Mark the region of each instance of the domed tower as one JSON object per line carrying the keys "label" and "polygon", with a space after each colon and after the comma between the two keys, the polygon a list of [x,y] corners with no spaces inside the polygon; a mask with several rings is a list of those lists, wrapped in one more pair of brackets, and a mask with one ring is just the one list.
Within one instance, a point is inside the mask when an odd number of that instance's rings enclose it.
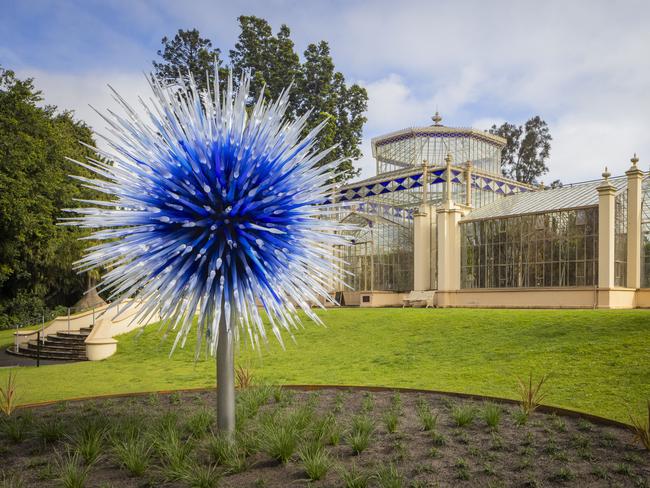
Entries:
{"label": "domed tower", "polygon": [[437,249],[435,211],[430,211],[445,201],[452,201],[465,212],[492,202],[499,198],[533,189],[528,185],[505,178],[501,172],[501,152],[507,140],[490,133],[470,128],[445,127],[442,123],[442,117],[436,111],[429,126],[408,128],[372,139],[372,154],[376,160],[377,176],[345,185],[335,192],[332,200],[341,204],[338,218],[356,226],[349,232],[353,245],[341,250],[349,274],[347,280],[354,291],[403,291],[413,289],[414,249],[414,217],[428,219],[431,280],[425,289],[436,289],[436,255]]}

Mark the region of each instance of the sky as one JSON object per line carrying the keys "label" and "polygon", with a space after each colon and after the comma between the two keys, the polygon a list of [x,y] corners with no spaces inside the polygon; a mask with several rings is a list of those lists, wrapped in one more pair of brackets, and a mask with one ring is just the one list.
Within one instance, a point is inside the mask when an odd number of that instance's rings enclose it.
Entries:
{"label": "sky", "polygon": [[650,0],[445,1],[269,0],[78,1],[0,0],[0,66],[14,70],[19,77],[32,77],[48,103],[72,110],[98,133],[105,133],[105,125],[93,109],[116,108],[107,85],[114,87],[124,98],[135,104],[139,95],[149,95],[145,74],[150,72],[163,36],[172,37],[177,30],[196,28],[226,55],[236,42],[238,15],[255,15],[267,19],[275,31],[283,24],[289,25],[298,52],[302,53],[309,43],[328,40],[335,65],[349,83],[357,83],[368,89],[369,103],[362,147],[365,156],[356,163],[365,178],[374,175],[375,164],[371,155],[370,138],[407,127],[429,125],[437,107],[445,125],[485,129],[505,121],[521,124],[536,114],[548,122],[553,139],[548,173],[541,180],[571,182],[598,178],[606,165],[615,176],[629,169],[631,155],[638,153],[642,170],[650,167]]}

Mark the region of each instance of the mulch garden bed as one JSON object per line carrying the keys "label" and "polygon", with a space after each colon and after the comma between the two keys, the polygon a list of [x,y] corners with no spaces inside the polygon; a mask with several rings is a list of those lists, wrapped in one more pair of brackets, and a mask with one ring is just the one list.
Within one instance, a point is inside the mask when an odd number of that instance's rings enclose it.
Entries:
{"label": "mulch garden bed", "polygon": [[288,486],[343,487],[508,487],[512,486],[631,487],[650,487],[650,453],[634,442],[631,432],[624,427],[576,417],[536,411],[526,418],[518,405],[452,396],[438,393],[333,389],[297,391],[268,385],[245,389],[238,394],[238,430],[232,442],[214,433],[215,391],[185,392],[67,402],[15,411],[11,417],[0,419],[0,488],[9,487],[207,487],[284,487]]}

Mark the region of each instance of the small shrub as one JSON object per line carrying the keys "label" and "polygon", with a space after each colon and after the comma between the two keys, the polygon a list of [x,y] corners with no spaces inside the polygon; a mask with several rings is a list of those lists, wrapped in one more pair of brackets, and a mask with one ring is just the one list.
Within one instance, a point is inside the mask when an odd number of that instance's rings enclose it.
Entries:
{"label": "small shrub", "polygon": [[394,391],[394,392],[391,398],[391,409],[396,411],[398,414],[402,412],[403,403],[402,400],[401,395],[399,391]]}
{"label": "small shrub", "polygon": [[246,389],[251,387],[253,383],[253,375],[252,371],[248,368],[238,365],[235,370],[235,385],[237,389],[242,390]]}
{"label": "small shrub", "polygon": [[10,370],[4,385],[0,387],[0,411],[7,416],[10,416],[16,408],[17,402],[17,394],[16,373]]}
{"label": "small shrub", "polygon": [[2,430],[5,436],[12,442],[17,444],[23,441],[33,425],[33,417],[30,411],[23,414],[10,417],[4,420],[2,424]]}
{"label": "small shrub", "polygon": [[521,427],[527,424],[529,419],[528,414],[522,410],[516,410],[513,414],[513,418],[516,425]]}
{"label": "small shrub", "polygon": [[574,473],[570,468],[566,467],[561,467],[558,471],[553,477],[555,480],[562,481],[571,481],[575,479],[575,475]]}
{"label": "small shrub", "polygon": [[332,461],[329,455],[320,443],[313,443],[308,445],[299,452],[299,456],[301,460],[306,473],[310,480],[314,481],[322,479],[326,474],[332,465]]}
{"label": "small shrub", "polygon": [[246,451],[240,447],[240,443],[236,440],[232,440],[226,435],[217,434],[213,436],[208,443],[208,450],[211,456],[216,463],[224,467],[227,473],[236,473],[244,471],[247,467]]}
{"label": "small shrub", "polygon": [[602,479],[607,479],[609,478],[609,474],[605,468],[601,466],[594,466],[591,473],[597,478]]}
{"label": "small shrub", "polygon": [[488,427],[493,430],[497,430],[500,422],[501,416],[502,411],[500,406],[496,404],[492,403],[485,404],[482,412],[482,416]]}
{"label": "small shrub", "polygon": [[289,460],[295,451],[299,440],[299,432],[295,425],[287,421],[279,421],[277,422],[268,422],[263,425],[261,431],[261,446],[263,451],[273,458],[280,462],[285,463]]}
{"label": "small shrub", "polygon": [[205,465],[201,463],[194,463],[187,466],[178,478],[192,488],[217,488],[219,485],[221,474],[218,468],[214,465]]}
{"label": "small shrub", "polygon": [[457,477],[462,480],[469,480],[471,476],[470,474],[469,465],[466,460],[462,458],[458,458],[454,465],[457,470]]}
{"label": "small shrub", "polygon": [[340,437],[340,430],[333,414],[329,414],[320,418],[319,418],[313,422],[311,436],[313,440],[322,444],[330,444],[334,445],[338,444]]}
{"label": "small shrub", "polygon": [[374,430],[374,425],[371,419],[366,415],[358,415],[352,418],[350,430],[348,437],[348,441],[354,453],[358,454],[364,451],[369,446],[371,435]]}
{"label": "small shrub", "polygon": [[158,394],[154,393],[150,393],[147,397],[146,403],[150,406],[159,406],[160,404],[160,398]]}
{"label": "small shrub", "polygon": [[565,432],[567,431],[566,422],[561,418],[554,414],[552,416],[552,424],[554,429],[559,432]]}
{"label": "small shrub", "polygon": [[1,471],[2,476],[0,478],[0,487],[5,488],[27,488],[27,485],[21,475],[17,473],[8,474],[3,471]]}
{"label": "small shrub", "polygon": [[90,469],[89,465],[83,466],[80,455],[76,452],[72,453],[69,452],[64,455],[58,455],[57,462],[58,480],[63,488],[83,488],[86,486],[86,482]]}
{"label": "small shrub", "polygon": [[173,427],[163,427],[154,434],[153,445],[163,465],[163,470],[165,477],[169,480],[177,480],[182,478],[185,469],[191,453],[195,447],[192,439],[183,440],[177,428]]}
{"label": "small shrub", "polygon": [[618,474],[626,476],[631,476],[632,474],[632,470],[630,466],[628,464],[624,463],[619,463],[615,466],[614,471],[617,475]]}
{"label": "small shrub", "polygon": [[438,446],[439,447],[444,446],[446,443],[446,438],[441,434],[435,431],[431,431],[431,438],[433,442],[434,446]]}
{"label": "small shrub", "polygon": [[546,392],[542,390],[548,378],[548,375],[543,375],[535,384],[533,381],[532,371],[527,382],[519,378],[518,381],[520,400],[520,406],[526,417],[530,416],[539,406],[546,396]]}
{"label": "small shrub", "polygon": [[578,430],[585,431],[592,431],[593,429],[593,425],[588,421],[584,419],[580,418],[577,423],[577,426]]}
{"label": "small shrub", "polygon": [[396,466],[391,463],[390,465],[380,468],[375,475],[374,478],[378,487],[383,488],[403,488],[405,481],[403,475],[399,472]]}
{"label": "small shrub", "polygon": [[416,412],[420,421],[423,431],[431,431],[435,429],[437,424],[438,415],[432,413],[428,403],[423,400],[419,400],[416,405]]}
{"label": "small shrub", "polygon": [[503,438],[496,432],[493,432],[491,438],[491,442],[490,449],[495,450],[502,450],[504,446]]}
{"label": "small shrub", "polygon": [[152,450],[151,445],[144,437],[138,436],[133,436],[124,440],[116,439],[113,442],[113,452],[120,466],[128,471],[133,476],[143,476],[149,467],[151,458]]}
{"label": "small shrub", "polygon": [[181,397],[180,392],[174,392],[169,395],[169,400],[170,404],[175,405],[180,405],[181,401]]}
{"label": "small shrub", "polygon": [[102,451],[103,446],[106,433],[106,429],[98,424],[93,422],[88,422],[83,424],[76,436],[70,439],[75,447],[76,450],[87,465],[93,464],[99,457]]}
{"label": "small shrub", "polygon": [[363,397],[361,409],[362,409],[362,412],[367,413],[373,410],[374,408],[374,396],[369,392],[365,392]]}
{"label": "small shrub", "polygon": [[396,431],[398,423],[398,413],[393,407],[383,414],[382,418],[387,431],[390,433],[394,433]]}
{"label": "small shrub", "polygon": [[353,463],[348,471],[343,468],[339,471],[344,484],[345,488],[367,488],[370,482],[371,476],[370,474],[366,472],[361,470]]}
{"label": "small shrub", "polygon": [[369,446],[370,442],[370,434],[365,432],[351,432],[348,437],[348,441],[354,453],[358,455],[365,450]]}
{"label": "small shrub", "polygon": [[333,413],[340,413],[342,410],[343,405],[344,401],[344,394],[342,391],[338,391],[336,395],[334,401],[334,406]]}
{"label": "small shrub", "polygon": [[41,440],[43,444],[50,444],[60,441],[65,435],[66,431],[62,421],[59,417],[53,417],[49,419],[44,419],[39,422],[37,428],[37,437]]}
{"label": "small shrub", "polygon": [[460,427],[464,427],[470,425],[473,421],[475,417],[476,412],[473,406],[464,404],[465,405],[457,405],[452,408],[452,417],[456,426]]}
{"label": "small shrub", "polygon": [[202,438],[210,429],[214,421],[214,415],[210,409],[202,408],[192,414],[188,419],[186,423],[186,429],[192,436],[198,439]]}
{"label": "small shrub", "polygon": [[314,415],[314,406],[308,403],[302,405],[291,412],[289,414],[286,422],[292,424],[294,428],[298,431],[303,431],[312,423]]}
{"label": "small shrub", "polygon": [[646,422],[642,419],[632,415],[630,415],[631,423],[632,425],[631,430],[634,437],[634,441],[642,445],[646,450],[650,450],[650,400],[648,400],[647,409],[648,414]]}

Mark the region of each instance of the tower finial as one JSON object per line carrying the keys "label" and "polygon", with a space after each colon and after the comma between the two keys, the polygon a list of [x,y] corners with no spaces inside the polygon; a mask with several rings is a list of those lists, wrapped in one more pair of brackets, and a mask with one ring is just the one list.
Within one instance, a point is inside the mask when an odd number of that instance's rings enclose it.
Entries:
{"label": "tower finial", "polygon": [[437,109],[436,110],[436,111],[433,117],[432,116],[432,121],[433,121],[435,126],[441,126],[442,117],[440,115]]}
{"label": "tower finial", "polygon": [[637,168],[636,167],[639,160],[635,152],[632,158],[631,159],[631,163],[632,161],[633,167]]}
{"label": "tower finial", "polygon": [[606,182],[607,182],[611,174],[608,170],[607,166],[605,166],[605,169],[603,173],[602,172],[602,176]]}

